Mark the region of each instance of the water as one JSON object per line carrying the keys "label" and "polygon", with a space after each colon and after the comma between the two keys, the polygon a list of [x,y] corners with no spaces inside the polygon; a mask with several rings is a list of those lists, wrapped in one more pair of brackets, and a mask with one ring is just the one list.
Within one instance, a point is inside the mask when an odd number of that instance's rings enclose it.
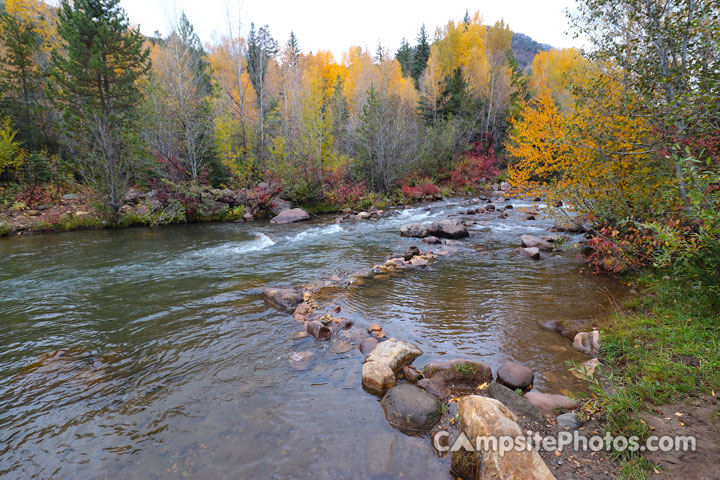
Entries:
{"label": "water", "polygon": [[[466,209],[461,199],[403,211],[378,221],[337,225],[324,221],[283,226],[258,223],[177,226],[158,230],[136,229],[29,236],[0,240],[0,477],[107,478],[450,478],[448,460],[434,457],[427,438],[408,437],[388,426],[377,398],[364,392],[360,384],[362,356],[356,349],[339,355],[331,350],[333,343],[292,337],[301,327],[289,316],[266,306],[259,293],[265,284],[301,285],[371,267],[390,255],[420,242],[398,236],[401,224],[442,219]],[[536,263],[514,253],[522,233],[543,234],[552,220],[526,222],[516,206],[508,220],[494,215],[475,216],[485,231],[475,230],[454,253],[425,268],[322,295],[323,306],[342,306],[342,316],[354,320],[360,330],[377,321],[392,336],[416,343],[426,352],[414,364],[457,357],[475,358],[496,368],[507,359],[525,364],[536,370],[536,389],[553,393],[584,388],[568,371],[568,362],[588,359],[572,349],[569,341],[539,326],[548,319],[601,317],[623,290],[615,281],[587,273],[574,253],[553,253]],[[294,351],[316,353],[306,369],[294,369],[288,361]],[[53,361],[49,358],[59,349],[68,351]]]}

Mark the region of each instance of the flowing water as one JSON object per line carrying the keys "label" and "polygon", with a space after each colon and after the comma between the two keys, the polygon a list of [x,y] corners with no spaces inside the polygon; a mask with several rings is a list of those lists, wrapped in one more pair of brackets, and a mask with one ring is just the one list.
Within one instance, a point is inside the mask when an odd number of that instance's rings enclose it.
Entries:
{"label": "flowing water", "polygon": [[[258,223],[189,225],[159,229],[104,230],[12,238],[0,241],[0,477],[7,478],[329,478],[450,478],[448,460],[435,457],[427,438],[409,437],[388,426],[378,399],[362,390],[360,379],[362,356],[357,349],[335,354],[337,342],[293,338],[301,326],[288,315],[268,307],[259,293],[265,284],[301,285],[369,267],[419,242],[398,235],[401,224],[444,219],[467,208],[463,199],[400,211],[380,220],[336,225],[331,220],[282,226]],[[454,252],[424,269],[414,269],[325,294],[326,305],[336,306],[361,329],[378,321],[389,335],[416,343],[426,352],[414,364],[459,357],[477,359],[496,367],[511,359],[535,369],[537,390],[554,393],[584,388],[568,371],[568,362],[587,360],[566,339],[541,327],[543,320],[598,317],[624,292],[617,282],[588,273],[575,253],[551,253],[536,263],[513,252],[522,233],[543,234],[552,220],[524,221],[517,200],[508,220],[494,215],[474,216],[479,224]],[[292,352],[314,351],[315,355],[304,370],[289,365]],[[54,360],[50,357],[59,349],[68,351]]]}

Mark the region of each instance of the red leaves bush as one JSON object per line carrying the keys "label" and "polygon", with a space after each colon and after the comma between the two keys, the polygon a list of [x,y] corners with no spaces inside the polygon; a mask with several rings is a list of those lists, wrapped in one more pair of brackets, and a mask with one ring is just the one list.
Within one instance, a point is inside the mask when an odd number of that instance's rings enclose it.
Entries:
{"label": "red leaves bush", "polygon": [[332,169],[323,169],[323,192],[325,199],[336,206],[341,207],[353,205],[357,204],[363,196],[369,192],[365,181],[357,182],[353,182],[347,168],[340,167]]}
{"label": "red leaves bush", "polygon": [[617,227],[604,227],[599,230],[597,235],[588,241],[588,245],[593,248],[593,253],[589,255],[587,260],[596,273],[612,273],[616,274],[634,271],[653,265],[653,255],[657,248],[661,248],[661,243],[652,229],[642,227],[632,223],[628,223]]}
{"label": "red leaves bush", "polygon": [[410,186],[406,184],[402,184],[401,188],[404,196],[410,199],[419,199],[426,196],[434,196],[440,194],[439,188],[430,182],[426,181],[424,183],[414,186]]}
{"label": "red leaves bush", "polygon": [[475,188],[486,182],[495,178],[500,172],[497,166],[498,160],[492,147],[484,153],[481,143],[477,142],[472,149],[464,153],[464,157],[455,167],[450,173],[450,181],[454,189],[461,189],[470,187]]}

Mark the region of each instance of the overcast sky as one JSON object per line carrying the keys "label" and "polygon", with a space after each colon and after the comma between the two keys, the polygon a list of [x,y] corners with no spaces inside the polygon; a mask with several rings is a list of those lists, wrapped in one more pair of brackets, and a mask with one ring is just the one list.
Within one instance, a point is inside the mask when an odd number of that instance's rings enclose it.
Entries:
{"label": "overcast sky", "polygon": [[480,11],[485,23],[491,24],[503,18],[513,31],[527,34],[537,41],[557,47],[576,47],[576,42],[565,33],[568,29],[565,9],[573,6],[573,0],[477,0],[473,1],[453,0],[365,0],[352,3],[334,0],[120,0],[134,25],[139,24],[143,33],[151,35],[158,29],[163,35],[168,34],[174,12],[185,11],[203,42],[208,42],[227,31],[226,10],[230,10],[236,20],[239,16],[246,32],[252,22],[259,26],[268,24],[272,34],[282,45],[292,29],[298,38],[302,51],[331,50],[340,61],[340,54],[353,45],[367,46],[373,51],[379,41],[394,53],[404,36],[413,42],[423,22],[432,37],[436,27],[446,24],[449,19],[460,20],[466,9],[471,12]]}

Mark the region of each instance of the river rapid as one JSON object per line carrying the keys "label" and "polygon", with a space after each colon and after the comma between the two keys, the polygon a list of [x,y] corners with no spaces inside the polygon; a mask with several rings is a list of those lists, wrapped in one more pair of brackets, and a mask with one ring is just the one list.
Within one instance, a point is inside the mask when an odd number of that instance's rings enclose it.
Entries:
{"label": "river rapid", "polygon": [[[343,317],[353,320],[359,330],[378,322],[390,336],[417,344],[425,352],[414,365],[460,357],[486,362],[495,370],[505,361],[516,361],[535,370],[537,390],[556,394],[586,387],[568,371],[570,361],[581,362],[590,358],[573,349],[570,341],[540,326],[548,320],[600,317],[624,294],[624,286],[611,279],[592,275],[574,250],[549,253],[536,262],[514,252],[521,234],[546,235],[553,219],[526,220],[521,210],[531,202],[515,200],[506,220],[494,214],[466,216],[467,199],[455,199],[393,212],[382,219],[338,224],[330,217],[307,223],[274,226],[265,222],[184,225],[158,229],[99,230],[0,239],[0,478],[270,478],[274,479],[415,478],[449,478],[449,459],[435,456],[428,438],[407,436],[387,424],[378,400],[361,387],[362,354],[356,349],[336,354],[336,342],[294,337],[302,325],[263,302],[261,291],[265,285],[302,285],[367,269],[414,244],[425,250],[434,248],[398,234],[402,224],[457,218],[479,222],[450,254],[429,265],[323,293],[323,302],[341,307]],[[294,368],[288,361],[300,350],[316,353],[305,369]],[[61,349],[67,352],[52,361],[53,353]]]}

